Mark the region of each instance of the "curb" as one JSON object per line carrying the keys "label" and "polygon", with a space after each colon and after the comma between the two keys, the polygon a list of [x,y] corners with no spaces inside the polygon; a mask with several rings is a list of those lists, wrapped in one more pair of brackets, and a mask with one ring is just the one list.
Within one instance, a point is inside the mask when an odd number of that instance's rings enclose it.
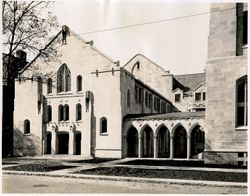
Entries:
{"label": "curb", "polygon": [[190,180],[174,179],[170,179],[148,178],[132,177],[114,176],[94,175],[74,174],[54,174],[39,172],[33,172],[13,171],[9,171],[5,170],[2,174],[11,175],[15,175],[36,176],[56,177],[71,178],[81,179],[100,180],[106,180],[117,181],[136,182],[149,183],[174,184],[187,185],[206,186],[227,187],[238,187],[247,188],[248,184],[249,183],[235,182],[228,182],[214,181]]}

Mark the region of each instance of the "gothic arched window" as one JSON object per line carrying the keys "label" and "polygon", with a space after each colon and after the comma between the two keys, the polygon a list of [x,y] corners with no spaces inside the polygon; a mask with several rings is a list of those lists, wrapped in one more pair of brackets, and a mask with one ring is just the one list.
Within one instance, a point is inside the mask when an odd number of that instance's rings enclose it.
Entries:
{"label": "gothic arched window", "polygon": [[77,92],[82,91],[82,77],[83,76],[79,75],[77,77]]}
{"label": "gothic arched window", "polygon": [[47,108],[48,116],[48,122],[52,121],[52,108],[49,104]]}
{"label": "gothic arched window", "polygon": [[52,80],[50,77],[47,81],[47,94],[53,93],[52,92]]}
{"label": "gothic arched window", "polygon": [[67,92],[71,90],[71,73],[66,64],[63,64],[59,69],[57,75],[57,91],[58,93],[63,92]]}
{"label": "gothic arched window", "polygon": [[66,103],[66,105],[64,105],[64,119],[65,121],[69,120],[69,107]]}
{"label": "gothic arched window", "polygon": [[64,115],[64,111],[63,113],[64,109],[63,111],[63,105],[59,105],[58,108],[58,120],[60,121],[64,120],[64,116],[63,118]]}
{"label": "gothic arched window", "polygon": [[76,121],[83,119],[82,118],[82,107],[80,103],[79,102],[76,106]]}
{"label": "gothic arched window", "polygon": [[237,110],[236,117],[236,126],[247,126],[247,91],[247,76],[243,76],[245,77],[242,77],[236,81],[236,92],[237,94],[236,99],[237,97],[236,106]]}
{"label": "gothic arched window", "polygon": [[24,134],[30,134],[30,121],[26,119],[24,122]]}
{"label": "gothic arched window", "polygon": [[107,133],[107,118],[103,117],[100,119],[100,133],[102,134],[103,133]]}
{"label": "gothic arched window", "polygon": [[127,95],[127,107],[130,107],[130,90],[128,88]]}

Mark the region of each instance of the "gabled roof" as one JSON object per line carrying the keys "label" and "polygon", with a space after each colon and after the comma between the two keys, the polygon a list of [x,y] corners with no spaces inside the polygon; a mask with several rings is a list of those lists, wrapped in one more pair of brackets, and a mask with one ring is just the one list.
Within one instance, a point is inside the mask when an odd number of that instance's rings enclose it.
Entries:
{"label": "gabled roof", "polygon": [[174,75],[173,88],[174,91],[177,88],[179,88],[183,90],[186,94],[190,94],[192,91],[194,89],[200,85],[206,83],[206,77],[205,73],[197,73],[193,74],[177,75]]}

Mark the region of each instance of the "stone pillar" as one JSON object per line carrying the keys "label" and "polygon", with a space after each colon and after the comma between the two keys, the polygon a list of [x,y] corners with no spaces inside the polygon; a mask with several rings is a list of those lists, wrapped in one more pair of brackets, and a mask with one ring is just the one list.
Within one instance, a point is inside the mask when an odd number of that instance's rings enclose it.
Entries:
{"label": "stone pillar", "polygon": [[158,158],[158,154],[157,141],[157,135],[155,135],[154,138],[154,158]]}
{"label": "stone pillar", "polygon": [[70,126],[69,139],[69,144],[68,148],[69,148],[68,154],[70,155],[74,155],[75,151],[75,136],[74,127],[72,126]]}
{"label": "stone pillar", "polygon": [[191,154],[190,150],[191,144],[191,142],[190,137],[191,139],[190,135],[187,134],[187,159],[190,159]]}
{"label": "stone pillar", "polygon": [[142,145],[141,136],[139,133],[138,138],[138,158],[141,158],[142,156]]}
{"label": "stone pillar", "polygon": [[170,159],[173,159],[174,157],[174,136],[172,135],[170,135]]}
{"label": "stone pillar", "polygon": [[51,140],[51,154],[55,155],[57,152],[57,140],[56,127],[54,126],[52,127]]}

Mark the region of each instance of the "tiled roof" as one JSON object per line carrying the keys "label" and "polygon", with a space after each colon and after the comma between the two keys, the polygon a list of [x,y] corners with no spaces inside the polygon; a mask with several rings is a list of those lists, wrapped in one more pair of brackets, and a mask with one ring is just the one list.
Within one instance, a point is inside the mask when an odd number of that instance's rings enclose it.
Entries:
{"label": "tiled roof", "polygon": [[130,114],[126,116],[125,115],[125,119],[138,119],[143,120],[160,119],[178,119],[195,118],[203,118],[205,117],[205,113],[204,111],[201,111],[197,112],[175,112],[163,114]]}
{"label": "tiled roof", "polygon": [[181,89],[185,92],[187,92],[187,93],[191,91],[196,87],[202,83],[205,84],[206,80],[206,76],[205,73],[198,73],[194,74],[178,75],[176,75],[174,77],[173,90],[177,89],[175,88],[179,88]]}

